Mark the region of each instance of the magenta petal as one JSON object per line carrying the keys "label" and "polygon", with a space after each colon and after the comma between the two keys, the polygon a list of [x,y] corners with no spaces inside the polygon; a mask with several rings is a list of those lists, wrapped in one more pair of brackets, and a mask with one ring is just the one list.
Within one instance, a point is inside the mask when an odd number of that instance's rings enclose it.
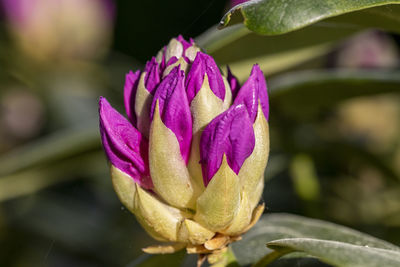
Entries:
{"label": "magenta petal", "polygon": [[178,60],[178,58],[174,56],[172,56],[168,61],[166,64],[165,68],[177,62]]}
{"label": "magenta petal", "polygon": [[201,88],[204,78],[205,74],[207,74],[211,90],[212,90],[215,95],[223,101],[225,97],[225,86],[221,74],[217,65],[212,57],[202,52],[198,52],[189,72],[187,76],[186,82],[187,94],[189,102],[190,103],[196,95]]}
{"label": "magenta petal", "polygon": [[230,86],[232,94],[232,97],[234,100],[240,88],[240,85],[238,80],[232,73],[228,65],[227,68],[227,80]]}
{"label": "magenta petal", "polygon": [[240,89],[234,101],[234,105],[243,104],[245,105],[248,111],[251,121],[254,122],[257,115],[258,105],[258,101],[260,101],[263,112],[267,120],[269,116],[269,103],[266,82],[263,73],[257,64],[255,64],[252,69],[250,76]]}
{"label": "magenta petal", "polygon": [[155,89],[158,85],[160,83],[161,75],[160,65],[157,62],[155,57],[154,56],[151,60],[146,63],[145,70],[146,73],[145,78],[144,85],[145,83],[145,88],[152,94],[154,94]]}
{"label": "magenta petal", "polygon": [[230,2],[230,6],[233,7],[235,6],[246,2],[250,0],[231,0]]}
{"label": "magenta petal", "polygon": [[100,97],[99,104],[100,128],[101,138],[105,152],[112,165],[124,172],[133,178],[136,183],[145,188],[149,189],[153,187],[149,172],[147,161],[148,145],[147,141],[141,136],[140,132],[133,127],[123,116],[114,109],[111,106],[105,98]]}
{"label": "magenta petal", "polygon": [[220,168],[224,154],[226,155],[228,164],[235,173],[238,174],[241,167],[246,158],[250,156],[255,146],[255,138],[253,128],[247,111],[245,105],[237,105],[230,108],[215,118],[207,125],[202,134],[200,144],[200,154],[204,184],[207,185],[218,170]]}
{"label": "magenta petal", "polygon": [[191,46],[193,46],[191,45],[195,42],[191,39],[190,38],[190,42],[186,41],[183,37],[182,35],[179,35],[176,39],[182,44],[183,48],[184,51]]}
{"label": "magenta petal", "polygon": [[124,102],[126,113],[131,122],[132,122],[135,127],[136,125],[136,120],[135,109],[134,109],[136,93],[138,84],[140,77],[140,72],[139,70],[134,73],[131,70],[128,74],[127,72],[125,81],[124,90]]}
{"label": "magenta petal", "polygon": [[153,118],[156,103],[158,99],[161,119],[166,126],[168,128],[174,132],[180,145],[181,154],[186,163],[187,163],[190,151],[192,135],[192,119],[190,110],[184,87],[184,80],[185,76],[184,71],[180,70],[178,65],[163,79],[156,91],[154,97],[151,109],[151,118]]}

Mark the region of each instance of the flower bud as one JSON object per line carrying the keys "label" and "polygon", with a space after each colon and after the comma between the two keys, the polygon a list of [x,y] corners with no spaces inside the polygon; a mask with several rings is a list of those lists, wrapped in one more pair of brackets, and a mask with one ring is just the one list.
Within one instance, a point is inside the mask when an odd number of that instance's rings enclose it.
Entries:
{"label": "flower bud", "polygon": [[180,36],[174,39],[146,64],[144,71],[128,72],[124,92],[125,108],[129,121],[111,107],[104,98],[100,98],[100,129],[104,149],[111,164],[111,173],[113,185],[121,202],[134,214],[141,225],[154,239],[175,243],[164,247],[157,246],[144,249],[147,253],[169,253],[186,246],[188,253],[207,254],[222,251],[230,243],[238,240],[239,236],[253,226],[263,211],[263,205],[258,205],[264,186],[263,173],[266,166],[269,151],[268,118],[269,107],[266,84],[261,70],[255,65],[248,80],[241,87],[229,69],[227,77],[222,76],[213,58],[199,50],[191,39],[189,43]]}

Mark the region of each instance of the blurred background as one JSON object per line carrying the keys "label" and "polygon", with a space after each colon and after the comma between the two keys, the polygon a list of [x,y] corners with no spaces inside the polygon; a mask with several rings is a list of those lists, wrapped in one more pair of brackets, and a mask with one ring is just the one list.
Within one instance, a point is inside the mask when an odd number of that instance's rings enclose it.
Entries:
{"label": "blurred background", "polygon": [[112,188],[106,160],[100,145],[98,129],[97,101],[101,94],[122,112],[122,98],[125,73],[139,68],[174,36],[196,37],[222,66],[229,64],[242,83],[249,74],[252,63],[259,63],[265,72],[270,92],[271,154],[265,177],[264,199],[268,212],[287,212],[344,224],[400,245],[400,107],[399,54],[400,36],[375,30],[325,27],[321,24],[282,36],[266,37],[250,34],[216,48],[210,45],[209,36],[218,37],[215,26],[232,3],[220,1],[140,1],[85,0],[0,0],[0,266],[134,266],[142,252],[140,248],[154,243],[140,227],[133,217],[119,202]]}

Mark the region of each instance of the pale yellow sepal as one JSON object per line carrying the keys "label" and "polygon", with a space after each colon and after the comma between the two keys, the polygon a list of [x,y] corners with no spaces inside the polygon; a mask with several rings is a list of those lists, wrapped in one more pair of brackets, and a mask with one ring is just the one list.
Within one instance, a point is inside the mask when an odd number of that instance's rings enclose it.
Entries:
{"label": "pale yellow sepal", "polygon": [[178,209],[172,207],[165,204],[156,197],[136,184],[136,191],[134,212],[138,220],[150,235],[159,240],[161,239],[174,242],[178,241],[177,234],[182,222],[190,215],[185,213]]}
{"label": "pale yellow sepal", "polygon": [[114,189],[117,194],[118,197],[121,202],[127,209],[133,213],[134,213],[134,200],[136,192],[136,186],[134,181],[133,178],[128,175],[117,168],[114,166],[112,164],[110,170],[111,174],[112,182]]}
{"label": "pale yellow sepal", "polygon": [[[246,232],[252,228],[258,221],[263,213],[264,209],[265,209],[265,205],[263,204],[259,204],[254,210],[252,214],[252,218],[249,224],[240,234],[242,234]],[[239,241],[241,239],[240,237]]]}
{"label": "pale yellow sepal", "polygon": [[168,245],[160,246],[162,245],[150,246],[142,249],[143,251],[144,252],[150,254],[171,254],[176,252],[186,247],[186,244],[182,243],[177,243]]}
{"label": "pale yellow sepal", "polygon": [[204,189],[204,185],[200,161],[200,151],[199,147],[201,134],[205,126],[209,124],[209,122],[225,110],[223,107],[223,101],[215,95],[210,88],[209,82],[207,74],[205,74],[202,86],[198,93],[196,95],[191,102],[190,107],[193,119],[193,137],[191,147],[191,153],[189,158],[188,167],[190,174],[194,181],[198,184],[202,192]]}
{"label": "pale yellow sepal", "polygon": [[186,49],[185,52],[185,56],[192,62],[194,61],[197,54],[200,50],[200,48],[195,45],[192,45],[192,46]]}
{"label": "pale yellow sepal", "polygon": [[[252,196],[260,185],[260,178],[263,182],[264,177],[263,175],[267,164],[269,152],[269,130],[268,123],[262,111],[261,105],[259,103],[258,108],[258,113],[255,121],[253,125],[253,128],[255,136],[255,144],[254,149],[252,153],[244,162],[240,170],[238,175],[243,189],[248,196]],[[259,199],[254,200],[252,199],[250,204],[254,207],[258,203]]]}
{"label": "pale yellow sepal", "polygon": [[137,89],[135,99],[135,112],[137,120],[137,129],[147,138],[149,137],[150,119],[150,108],[152,103],[153,97],[145,87],[144,79],[145,79],[146,72],[142,72]]}
{"label": "pale yellow sepal", "polygon": [[135,215],[138,221],[149,234],[155,239],[161,241],[167,241],[169,240],[158,233],[151,227],[147,224],[147,220],[140,214],[140,210],[138,208],[143,205],[136,202],[138,201],[137,194],[137,185],[132,178],[111,164],[111,171],[112,183],[115,191],[122,204],[131,212]]}
{"label": "pale yellow sepal", "polygon": [[219,234],[217,234],[214,238],[204,243],[204,247],[209,250],[212,251],[212,250],[223,249],[229,243],[230,237],[225,235]]}
{"label": "pale yellow sepal", "polygon": [[186,219],[182,224],[178,234],[178,241],[183,242],[189,243],[194,245],[198,245],[203,244],[207,241],[211,239],[215,234],[215,233],[205,228],[196,222],[192,220],[188,219]]}
{"label": "pale yellow sepal", "polygon": [[168,62],[170,58],[174,57],[174,56],[178,58],[182,57],[183,51],[183,46],[177,39],[173,38],[174,39],[171,39],[167,47],[165,56],[166,60],[166,62]]}
{"label": "pale yellow sepal", "polygon": [[232,92],[229,84],[227,80],[223,75],[222,77],[225,87],[225,96],[224,100],[223,105],[224,110],[228,109],[231,106],[232,102]]}
{"label": "pale yellow sepal", "polygon": [[214,94],[211,89],[209,83],[209,79],[207,74],[205,74],[204,77],[201,89],[198,92],[190,104],[190,107],[193,118],[193,132],[195,133],[202,129],[214,118],[228,108],[223,108],[223,101]]}
{"label": "pale yellow sepal", "polygon": [[230,224],[238,213],[240,202],[240,190],[239,177],[232,171],[227,162],[225,154],[222,163],[219,169],[209,183],[202,195],[197,199],[197,210],[195,216],[195,220],[207,228],[215,232],[225,229]]}
{"label": "pale yellow sepal", "polygon": [[253,210],[259,203],[262,197],[265,182],[264,178],[264,174],[262,174],[262,175],[259,179],[259,181],[253,193],[248,196],[251,209]]}
{"label": "pale yellow sepal", "polygon": [[180,70],[182,70],[186,73],[188,69],[188,64],[184,58],[182,57],[181,56],[175,63],[168,66],[166,68],[163,73],[163,78],[168,75],[171,71],[173,69],[177,66],[179,66]]}
{"label": "pale yellow sepal", "polygon": [[156,56],[156,60],[159,65],[162,61],[163,56],[164,52],[164,48],[160,49],[162,50],[159,50]]}
{"label": "pale yellow sepal", "polygon": [[252,218],[252,213],[253,211],[250,205],[248,196],[247,196],[246,192],[242,192],[241,194],[241,198],[239,210],[236,216],[233,220],[229,227],[219,232],[229,236],[233,236],[237,235],[243,231],[249,224]]}
{"label": "pale yellow sepal", "polygon": [[155,192],[171,205],[180,208],[188,208],[195,209],[196,191],[190,177],[184,161],[181,155],[179,143],[174,133],[164,125],[160,117],[158,100],[157,101],[151,126],[149,142],[149,160],[150,170]]}

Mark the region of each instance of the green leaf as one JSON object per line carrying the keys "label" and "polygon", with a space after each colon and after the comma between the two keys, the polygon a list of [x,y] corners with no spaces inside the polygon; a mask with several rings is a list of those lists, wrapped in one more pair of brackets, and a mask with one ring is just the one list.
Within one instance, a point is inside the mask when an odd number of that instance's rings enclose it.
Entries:
{"label": "green leaf", "polygon": [[33,167],[23,171],[0,177],[0,202],[31,194],[53,185],[76,179],[89,176],[99,178],[102,174],[107,173],[107,165],[102,152],[98,151],[99,152],[90,152],[68,159],[62,160],[46,165]]}
{"label": "green leaf", "polygon": [[85,128],[73,129],[68,129],[58,132],[52,134],[42,138],[4,154],[0,158],[0,177],[14,173],[22,170],[40,165],[48,165],[52,163],[74,157],[81,154],[91,151],[100,150],[100,139],[97,125]]}
{"label": "green leaf", "polygon": [[[375,14],[374,19],[369,19],[368,23],[365,19],[351,19],[356,24],[371,27],[376,27],[389,25],[391,30],[395,30],[398,32],[400,28],[399,9],[394,7],[387,10],[380,9],[376,10],[370,8],[393,4],[399,4],[400,0],[361,0],[357,1],[347,0],[328,1],[324,0],[316,0],[312,1],[306,0],[262,0],[260,1],[251,1],[234,7],[223,17],[220,23],[222,27],[227,26],[235,13],[240,13],[247,28],[259,34],[272,35],[281,34],[296,30],[325,19],[357,11],[364,10],[368,14]],[[384,23],[379,23],[380,18],[384,19]],[[344,21],[348,21],[347,17]]]}
{"label": "green leaf", "polygon": [[309,60],[325,55],[332,50],[333,45],[329,44],[320,44],[322,45],[317,45],[278,53],[272,55],[268,53],[259,56],[255,58],[251,58],[237,62],[231,62],[229,65],[232,71],[239,80],[240,81],[244,82],[249,76],[252,68],[255,63],[259,64],[261,69],[265,75],[270,75],[287,69],[298,65]]}
{"label": "green leaf", "polygon": [[265,244],[274,240],[286,238],[313,238],[327,240],[333,240],[350,244],[400,251],[400,248],[392,244],[355,230],[328,222],[294,215],[284,214],[269,214],[263,216],[259,222],[245,235],[242,240],[233,244],[232,247],[238,262],[242,265],[250,264],[259,261],[266,253],[271,259],[275,259],[281,255],[265,247]]}
{"label": "green leaf", "polygon": [[[382,266],[389,267],[393,267],[400,266],[400,252],[366,246],[355,245],[347,243],[335,241],[322,240],[306,238],[290,238],[288,239],[284,239],[272,241],[267,244],[269,248],[273,249],[282,256],[282,255],[297,251],[307,253],[307,254],[318,258],[325,262],[336,266],[351,267],[378,267]],[[264,266],[260,264],[259,266]]]}
{"label": "green leaf", "polygon": [[337,69],[333,70],[323,70],[301,71],[281,75],[268,81],[271,99],[271,103],[278,107],[281,112],[297,116],[306,115],[312,115],[322,107],[327,107],[349,98],[353,97],[395,92],[400,92],[400,72],[396,71],[372,70],[358,70]]}
{"label": "green leaf", "polygon": [[229,64],[233,72],[242,81],[248,77],[251,68],[254,63],[259,63],[265,74],[269,75],[297,65],[306,61],[325,55],[335,47],[336,43],[356,32],[359,31],[359,27],[332,27],[332,25],[323,25],[319,24],[294,32],[280,36],[262,36],[252,33],[241,25],[237,25],[218,31],[215,29],[211,29],[200,36],[196,38],[196,42],[210,54],[212,55],[219,65]]}
{"label": "green leaf", "polygon": [[[255,63],[259,63],[264,73],[268,75],[277,73],[298,65],[315,58],[323,56],[332,50],[338,42],[355,33],[367,28],[374,27],[399,32],[400,26],[400,5],[386,5],[352,12],[313,24],[307,27],[281,35],[262,36],[251,32],[241,24],[226,28],[220,31],[214,28],[212,28],[196,38],[196,42],[208,52],[220,65],[229,64],[233,72],[242,81],[249,76],[251,66]],[[307,6],[300,4],[300,7],[293,10],[294,19],[287,19],[293,22],[298,21],[298,15],[296,12]],[[255,3],[251,2],[242,6],[244,10],[248,6],[258,5],[264,1]],[[280,8],[274,8],[270,12],[279,12]],[[268,5],[275,1],[268,1]],[[265,19],[272,19],[269,15]],[[284,11],[286,15],[290,11]],[[292,5],[296,6],[299,1]],[[374,20],[369,19],[374,16]],[[327,0],[322,3],[326,4]]]}
{"label": "green leaf", "polygon": [[304,200],[313,201],[319,199],[320,195],[320,185],[317,173],[313,159],[309,155],[305,154],[298,154],[294,156],[290,165],[290,172],[295,190],[297,194],[300,198]]}

